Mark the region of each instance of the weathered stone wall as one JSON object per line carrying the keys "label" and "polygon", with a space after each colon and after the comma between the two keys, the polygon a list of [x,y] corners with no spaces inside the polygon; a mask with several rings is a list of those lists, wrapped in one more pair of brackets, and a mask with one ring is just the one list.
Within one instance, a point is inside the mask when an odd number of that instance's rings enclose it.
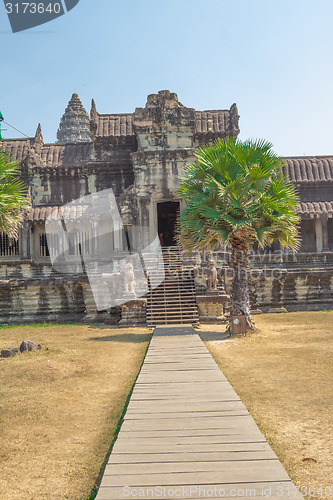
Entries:
{"label": "weathered stone wall", "polygon": [[[67,270],[73,273],[63,274],[55,272],[49,263],[34,264],[23,261],[20,263],[7,261],[0,266],[0,323],[29,323],[77,321],[81,322],[106,322],[117,325],[120,319],[120,309],[116,307],[104,312],[97,312],[95,302],[86,276],[78,274],[75,263]],[[333,253],[319,254],[260,255],[252,258],[251,267],[251,294],[252,308],[258,312],[283,311],[295,311],[333,309]],[[225,252],[219,252],[215,254],[220,289],[230,293],[232,274],[228,267],[229,255]],[[206,286],[205,270],[207,262],[202,255],[200,265],[197,258],[193,258],[192,263],[201,271],[196,279],[197,293],[201,295]],[[142,322],[142,309],[139,320]]]}
{"label": "weathered stone wall", "polygon": [[[265,312],[276,311],[284,309],[289,312],[293,311],[333,309],[333,253],[311,253],[287,254],[278,253],[274,254],[264,254],[252,255],[250,259],[250,277],[251,301],[253,310]],[[231,290],[232,272],[229,266],[230,256],[227,251],[217,252],[211,256],[215,260],[221,289],[224,288],[228,294]],[[205,273],[207,266],[208,255],[202,254],[200,264],[197,256],[193,258],[200,272],[196,281],[198,294],[202,293],[205,283]]]}
{"label": "weathered stone wall", "polygon": [[19,264],[12,262],[5,262],[0,267],[0,324],[30,323],[86,321],[91,322],[106,321],[111,324],[116,324],[119,319],[119,308],[114,308],[106,312],[97,312],[93,295],[86,276],[75,273],[77,265],[70,266],[74,274],[63,274],[55,272],[49,263],[39,263],[23,262]]}

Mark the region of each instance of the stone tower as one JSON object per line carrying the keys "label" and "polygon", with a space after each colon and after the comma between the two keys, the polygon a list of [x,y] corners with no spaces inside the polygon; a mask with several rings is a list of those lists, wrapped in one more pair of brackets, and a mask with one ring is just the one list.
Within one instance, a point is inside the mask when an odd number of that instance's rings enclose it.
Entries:
{"label": "stone tower", "polygon": [[57,134],[58,142],[69,142],[73,143],[84,142],[91,142],[90,127],[90,119],[79,98],[78,94],[74,93],[69,103],[61,120]]}

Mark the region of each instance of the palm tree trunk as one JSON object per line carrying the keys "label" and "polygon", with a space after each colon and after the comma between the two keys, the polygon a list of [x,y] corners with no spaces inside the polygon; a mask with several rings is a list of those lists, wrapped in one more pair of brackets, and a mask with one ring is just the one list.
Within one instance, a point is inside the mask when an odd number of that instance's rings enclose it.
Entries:
{"label": "palm tree trunk", "polygon": [[232,289],[231,296],[231,316],[245,315],[247,324],[250,329],[254,329],[254,326],[252,322],[250,306],[249,283],[250,274],[249,269],[249,258],[248,247],[246,241],[234,236],[230,241],[231,249],[231,263],[233,271]]}

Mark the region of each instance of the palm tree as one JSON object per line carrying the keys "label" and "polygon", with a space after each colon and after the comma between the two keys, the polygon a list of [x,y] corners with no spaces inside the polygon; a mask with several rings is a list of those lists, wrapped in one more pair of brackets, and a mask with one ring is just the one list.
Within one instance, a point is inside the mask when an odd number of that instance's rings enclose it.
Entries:
{"label": "palm tree", "polygon": [[178,240],[184,250],[212,250],[224,243],[231,249],[231,263],[233,270],[231,301],[231,315],[235,316],[244,314],[249,327],[253,328],[250,309],[249,286],[249,249],[256,243],[262,248],[277,240],[285,247],[297,249],[299,245],[298,230],[299,217],[295,213],[299,200],[293,185],[282,173],[283,160],[272,151],[272,145],[264,140],[248,140],[243,142],[233,138],[227,138],[201,148],[195,153],[196,161],[186,166],[184,175],[179,185],[179,196],[186,200],[186,206],[181,209],[178,224]]}
{"label": "palm tree", "polygon": [[23,183],[18,178],[20,172],[18,164],[15,162],[11,161],[9,155],[0,149],[0,230],[7,234],[9,238],[18,238],[18,231],[21,225],[25,212],[28,207],[27,190]]}

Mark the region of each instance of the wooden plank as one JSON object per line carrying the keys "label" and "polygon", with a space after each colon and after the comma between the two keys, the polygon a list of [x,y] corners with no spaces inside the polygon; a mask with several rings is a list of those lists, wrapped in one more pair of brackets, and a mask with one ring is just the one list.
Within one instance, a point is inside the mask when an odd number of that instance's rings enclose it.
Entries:
{"label": "wooden plank", "polygon": [[273,451],[269,447],[269,449],[253,451],[244,451],[243,449],[239,451],[223,451],[195,452],[176,452],[142,453],[140,449],[140,453],[119,453],[113,452],[110,457],[109,464],[121,464],[144,463],[184,462],[232,462],[242,460],[248,461],[257,460],[265,460],[270,459],[277,460],[277,458]]}
{"label": "wooden plank", "polygon": [[218,484],[221,485],[231,483],[268,481],[275,482],[289,479],[286,473],[280,463],[280,467],[275,469],[263,470],[260,468],[257,470],[248,469],[242,470],[238,468],[234,470],[222,471],[201,471],[177,473],[178,472],[163,473],[133,474],[135,473],[103,475],[103,486],[122,486],[131,484],[135,484],[139,486],[145,486],[170,485],[177,484],[181,485],[192,484],[198,485],[208,483]]}
{"label": "wooden plank", "polygon": [[135,410],[128,410],[125,415],[124,420],[142,420],[146,421],[151,420],[157,418],[165,419],[166,418],[174,420],[181,418],[197,418],[198,416],[208,418],[206,417],[210,417],[217,418],[215,417],[236,416],[241,416],[248,415],[248,411],[243,409],[241,410],[230,410],[211,412],[199,411],[189,412],[191,411],[183,412],[163,412],[155,413],[139,412]]}
{"label": "wooden plank", "polygon": [[160,402],[157,404],[153,402],[136,400],[135,402],[131,400],[128,406],[127,412],[135,411],[139,414],[142,413],[146,414],[149,410],[150,413],[164,413],[185,411],[183,412],[192,411],[226,411],[242,409],[246,409],[245,405],[240,400],[232,401],[219,401],[199,402],[201,401],[184,402],[180,401],[176,402]]}
{"label": "wooden plank", "polygon": [[227,485],[205,484],[200,485],[195,484],[191,485],[180,485],[174,484],[167,487],[159,486],[155,488],[142,488],[137,485],[122,487],[104,487],[99,490],[98,500],[120,500],[123,498],[130,498],[134,500],[151,500],[159,498],[169,499],[176,498],[196,500],[201,500],[204,498],[226,499],[235,498],[252,499],[286,500],[301,498],[296,489],[290,482],[281,481],[279,482],[264,482],[228,483]]}
{"label": "wooden plank", "polygon": [[236,461],[222,461],[218,460],[202,461],[157,461],[140,463],[136,462],[132,463],[119,463],[109,462],[105,470],[105,475],[138,475],[171,474],[200,473],[207,472],[209,473],[216,472],[225,480],[234,476],[240,477],[245,474],[249,477],[249,470],[255,476],[261,473],[268,473],[276,475],[281,479],[287,478],[286,473],[277,458],[271,459],[262,459],[248,460],[244,458]]}
{"label": "wooden plank", "polygon": [[259,428],[254,440],[252,435],[249,434],[248,429],[244,428],[230,428],[226,426],[224,429],[219,428],[217,429],[186,429],[188,428],[182,429],[175,426],[175,429],[171,430],[151,430],[147,425],[147,429],[138,431],[128,430],[124,432],[122,427],[119,435],[118,440],[123,436],[129,439],[135,437],[148,439],[155,437],[164,437],[168,439],[175,438],[180,438],[189,436],[193,438],[199,436],[207,438],[210,436],[217,436],[226,441],[229,435],[231,437],[236,436],[247,436],[250,441],[258,441],[264,438],[259,430]]}
{"label": "wooden plank", "polygon": [[224,428],[235,429],[241,427],[249,432],[251,431],[255,433],[259,432],[258,428],[252,418],[248,415],[233,417],[199,418],[188,418],[180,419],[176,422],[173,420],[162,418],[149,420],[149,426],[146,421],[138,420],[125,420],[122,425],[121,429],[124,431],[129,430],[144,431],[148,429],[151,431],[154,430],[174,430],[177,425],[177,429],[186,429],[190,430],[195,429],[199,430],[203,428],[208,429],[218,429],[223,430]]}

